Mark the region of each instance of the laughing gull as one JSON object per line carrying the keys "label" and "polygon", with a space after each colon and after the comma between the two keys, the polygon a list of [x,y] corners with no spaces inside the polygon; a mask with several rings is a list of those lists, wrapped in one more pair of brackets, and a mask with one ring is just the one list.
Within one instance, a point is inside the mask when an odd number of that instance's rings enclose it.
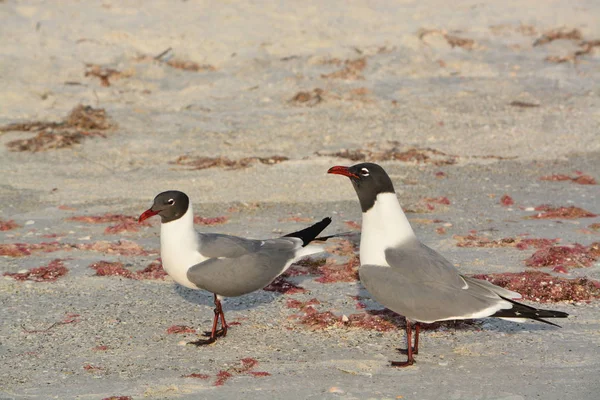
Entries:
{"label": "laughing gull", "polygon": [[[362,163],[350,167],[334,166],[327,172],[349,177],[358,196],[362,211],[362,226],[360,248],[360,264],[359,273],[362,284],[376,300],[393,311],[406,317],[407,354],[409,358],[404,362],[392,362],[392,366],[403,367],[411,365],[415,362],[413,355],[418,353],[418,343],[420,323],[432,323],[438,321],[496,317],[521,322],[530,319],[558,326],[541,318],[564,318],[569,315],[563,312],[537,309],[511,300],[521,298],[520,294],[494,285],[486,281],[464,276],[444,257],[419,241],[416,237],[399,203],[391,180],[382,167],[372,163]],[[415,325],[414,348],[411,339],[412,331],[411,322]]]}
{"label": "laughing gull", "polygon": [[[254,240],[229,235],[197,232],[194,228],[192,205],[187,195],[179,191],[167,191],[156,195],[152,207],[139,216],[139,222],[155,215],[161,216],[161,256],[164,269],[177,283],[192,289],[203,289],[213,293],[215,306],[213,324],[209,339],[189,343],[199,346],[213,343],[217,337],[226,336],[227,326],[221,304],[222,297],[236,297],[256,291],[268,285],[281,274],[295,261],[302,257],[323,251],[322,246],[308,244],[331,223],[331,218],[327,218],[307,228],[276,239]],[[217,330],[219,317],[221,321],[221,329]]]}

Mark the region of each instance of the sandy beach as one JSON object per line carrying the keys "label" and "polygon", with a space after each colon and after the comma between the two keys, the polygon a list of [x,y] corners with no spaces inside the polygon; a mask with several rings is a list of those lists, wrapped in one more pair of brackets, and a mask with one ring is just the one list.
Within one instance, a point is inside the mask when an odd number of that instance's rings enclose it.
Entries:
{"label": "sandy beach", "polygon": [[[213,2],[205,1],[22,1],[0,1],[0,290],[0,399],[266,399],[597,399],[598,389],[600,330],[600,207],[597,182],[600,178],[600,3],[593,1],[398,1]],[[361,160],[378,162],[388,170],[417,236],[468,274],[480,274],[519,287],[529,304],[570,313],[560,329],[533,322],[520,324],[497,320],[432,325],[422,333],[422,351],[413,367],[395,370],[388,361],[403,358],[395,349],[404,346],[403,320],[382,310],[356,279],[356,261],[361,213],[353,188],[345,179],[325,174],[332,165],[351,165]],[[226,338],[204,349],[184,345],[210,326],[212,315],[211,293],[178,287],[159,267],[159,219],[138,226],[135,218],[150,206],[155,195],[170,188],[185,191],[194,202],[198,229],[265,239],[297,230],[330,215],[334,221],[325,233],[352,232],[346,239],[332,240],[326,252],[299,266],[278,286],[224,302],[227,317],[233,324]]]}

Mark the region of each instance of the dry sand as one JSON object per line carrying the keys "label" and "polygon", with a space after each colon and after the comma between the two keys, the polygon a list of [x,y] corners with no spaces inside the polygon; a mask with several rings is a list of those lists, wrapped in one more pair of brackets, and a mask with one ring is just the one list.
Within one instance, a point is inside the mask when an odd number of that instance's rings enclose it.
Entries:
{"label": "dry sand", "polygon": [[[533,237],[561,238],[561,244],[598,242],[598,232],[588,228],[600,218],[565,220],[524,220],[538,204],[574,205],[599,214],[598,185],[540,181],[540,176],[581,172],[600,180],[600,62],[600,49],[590,41],[600,40],[600,4],[596,1],[402,1],[353,2],[329,1],[280,2],[136,1],[21,2],[0,0],[0,125],[35,121],[60,122],[79,104],[104,109],[115,127],[71,147],[31,153],[10,151],[6,143],[35,136],[36,132],[0,131],[0,220],[14,220],[20,227],[0,233],[3,244],[49,242],[80,244],[126,239],[152,250],[158,247],[158,225],[116,235],[103,232],[109,224],[94,225],[66,220],[73,215],[140,214],[160,190],[179,189],[189,193],[203,217],[227,215],[229,222],[206,230],[262,237],[293,230],[330,214],[334,219],[330,232],[347,230],[346,220],[360,221],[360,210],[349,182],[324,174],[331,165],[353,163],[330,154],[346,149],[416,151],[448,163],[385,161],[403,204],[420,212],[409,214],[419,236],[469,273],[520,272],[533,251],[510,248],[458,248],[454,237],[476,230],[496,239],[528,233]],[[287,308],[287,300],[319,298],[321,311],[331,310],[338,316],[360,312],[349,295],[367,295],[358,283],[320,284],[312,277],[293,278],[310,293],[291,295],[262,292],[226,301],[228,318],[241,322],[225,340],[202,350],[177,344],[194,336],[166,334],[172,325],[208,326],[212,313],[209,294],[181,289],[170,281],[142,281],[98,276],[87,266],[99,260],[118,261],[140,270],[158,255],[131,256],[65,249],[58,252],[0,258],[0,272],[17,272],[61,258],[70,273],[54,283],[19,282],[9,278],[0,279],[0,399],[100,399],[112,396],[164,398],[421,399],[595,399],[599,390],[600,302],[562,302],[545,306],[572,313],[562,329],[492,320],[463,330],[450,327],[426,332],[416,367],[400,370],[387,367],[404,339],[401,329],[383,333],[345,327],[311,331],[289,317],[299,311]],[[271,166],[257,161],[243,169],[214,168],[197,170],[173,163],[180,157],[285,157],[289,160]],[[420,198],[447,196],[451,205],[419,210]],[[260,362],[251,372],[266,371],[270,377],[235,372],[247,356]],[[597,262],[588,268],[572,268],[566,276],[600,278]],[[533,44],[555,28],[569,38]],[[223,386],[215,386],[219,370],[234,374]],[[499,198],[507,192],[517,203],[510,208],[499,205]],[[40,333],[27,333],[66,319],[74,320]],[[210,375],[207,379],[181,377],[193,373]],[[445,235],[435,232],[447,222]],[[366,298],[368,308],[381,308]]]}

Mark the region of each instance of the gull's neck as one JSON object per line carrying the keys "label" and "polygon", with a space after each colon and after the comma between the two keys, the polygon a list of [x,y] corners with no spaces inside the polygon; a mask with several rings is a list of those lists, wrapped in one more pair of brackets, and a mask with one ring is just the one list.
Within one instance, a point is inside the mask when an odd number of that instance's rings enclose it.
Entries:
{"label": "gull's neck", "polygon": [[396,247],[415,238],[414,232],[399,203],[395,193],[379,193],[376,197],[374,205],[362,214],[362,228],[360,248],[360,257],[361,265],[376,265],[387,266],[388,264],[385,258],[385,250],[391,247]]}
{"label": "gull's neck", "polygon": [[161,235],[160,233],[162,263],[165,270],[175,281],[185,286],[192,288],[197,288],[197,286],[190,282],[187,277],[187,272],[190,267],[207,259],[201,255],[199,251],[199,237],[194,228],[193,215],[193,210],[190,202],[186,212],[183,216],[175,220],[165,223],[161,223]]}

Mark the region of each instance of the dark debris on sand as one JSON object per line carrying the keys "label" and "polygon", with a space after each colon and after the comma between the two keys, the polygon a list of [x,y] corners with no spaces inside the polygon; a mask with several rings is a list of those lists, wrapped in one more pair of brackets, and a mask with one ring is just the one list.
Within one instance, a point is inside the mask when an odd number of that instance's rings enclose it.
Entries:
{"label": "dark debris on sand", "polygon": [[6,144],[9,150],[22,152],[23,151],[36,152],[70,147],[76,144],[80,144],[84,139],[91,137],[105,137],[103,132],[116,126],[111,122],[104,109],[98,107],[98,109],[80,104],[74,108],[64,120],[59,122],[49,122],[37,121],[22,123],[15,123],[3,126],[0,126],[0,132],[7,131],[37,132],[37,135],[26,139],[20,139],[11,141]]}

